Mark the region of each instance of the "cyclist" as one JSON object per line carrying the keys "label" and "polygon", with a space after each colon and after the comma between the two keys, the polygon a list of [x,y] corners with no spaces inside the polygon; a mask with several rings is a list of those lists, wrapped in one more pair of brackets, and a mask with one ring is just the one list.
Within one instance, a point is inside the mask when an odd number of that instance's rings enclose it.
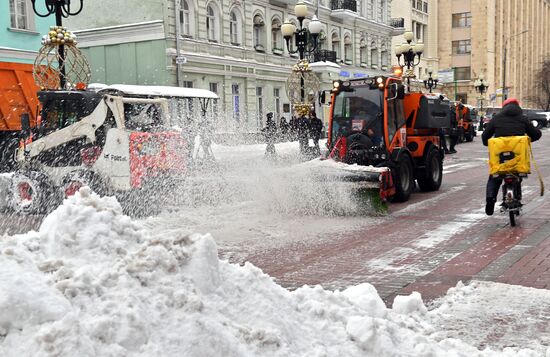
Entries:
{"label": "cyclist", "polygon": [[[525,116],[518,100],[513,97],[504,101],[502,105],[502,111],[494,116],[490,122],[486,126],[482,135],[483,145],[488,146],[488,141],[491,137],[516,136],[521,136],[526,134],[534,141],[538,140],[542,134],[540,130],[534,127],[532,123]],[[486,191],[486,206],[485,211],[487,215],[492,215],[494,211],[494,207],[502,181],[502,178],[489,175]]]}

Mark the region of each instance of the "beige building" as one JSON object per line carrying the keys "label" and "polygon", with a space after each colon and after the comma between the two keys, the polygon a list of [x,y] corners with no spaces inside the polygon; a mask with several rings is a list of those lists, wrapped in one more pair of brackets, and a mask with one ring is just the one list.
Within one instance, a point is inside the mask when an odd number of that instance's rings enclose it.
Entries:
{"label": "beige building", "polygon": [[550,0],[440,0],[438,9],[439,61],[440,77],[442,72],[453,73],[455,81],[447,84],[443,91],[451,98],[462,99],[469,104],[480,105],[474,86],[474,81],[483,75],[489,86],[484,102],[485,106],[500,106],[503,99],[503,86],[508,87],[508,97],[518,98],[525,107],[536,107],[530,99],[534,92],[535,75],[543,59],[550,57]]}
{"label": "beige building", "polygon": [[[415,68],[415,74],[418,79],[423,80],[428,74],[429,67],[433,70],[433,75],[437,75],[438,65],[438,25],[437,21],[438,7],[438,0],[393,0],[391,6],[391,14],[393,18],[403,18],[405,30],[413,32],[414,36],[413,42],[416,43],[420,42],[424,43],[424,51],[421,57],[420,63]],[[403,36],[395,36],[392,41],[392,64],[397,64],[397,59],[395,56],[395,47],[405,42]]]}

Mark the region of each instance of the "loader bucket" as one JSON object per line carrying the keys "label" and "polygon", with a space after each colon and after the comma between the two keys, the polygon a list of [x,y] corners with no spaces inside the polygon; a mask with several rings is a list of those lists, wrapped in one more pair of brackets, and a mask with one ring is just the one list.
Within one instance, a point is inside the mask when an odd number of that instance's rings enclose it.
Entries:
{"label": "loader bucket", "polygon": [[326,160],[318,159],[307,162],[315,178],[331,184],[337,183],[342,186],[346,190],[351,193],[357,206],[357,214],[380,214],[387,213],[387,199],[393,195],[393,187],[390,170],[385,167],[362,166],[358,165],[350,165],[328,159]]}

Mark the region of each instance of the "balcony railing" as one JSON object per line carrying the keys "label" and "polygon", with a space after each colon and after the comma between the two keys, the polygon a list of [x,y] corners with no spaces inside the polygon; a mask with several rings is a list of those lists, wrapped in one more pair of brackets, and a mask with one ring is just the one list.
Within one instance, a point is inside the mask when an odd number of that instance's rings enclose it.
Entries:
{"label": "balcony railing", "polygon": [[357,1],[355,0],[331,0],[331,10],[349,10],[355,12],[357,12]]}
{"label": "balcony railing", "polygon": [[328,61],[336,63],[336,51],[326,50],[318,50],[314,52],[312,56],[312,62]]}
{"label": "balcony railing", "polygon": [[404,18],[393,18],[391,19],[390,20],[390,26],[394,28],[404,28],[405,21]]}

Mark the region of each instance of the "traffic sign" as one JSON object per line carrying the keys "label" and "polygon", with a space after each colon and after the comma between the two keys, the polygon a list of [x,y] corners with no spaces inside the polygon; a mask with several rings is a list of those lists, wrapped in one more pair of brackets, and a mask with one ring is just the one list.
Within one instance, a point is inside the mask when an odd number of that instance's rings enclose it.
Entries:
{"label": "traffic sign", "polygon": [[187,58],[183,56],[177,56],[176,59],[176,64],[186,64],[187,62]]}
{"label": "traffic sign", "polygon": [[438,76],[439,82],[444,83],[449,83],[454,82],[454,69],[452,68],[448,69],[443,69],[438,71]]}

